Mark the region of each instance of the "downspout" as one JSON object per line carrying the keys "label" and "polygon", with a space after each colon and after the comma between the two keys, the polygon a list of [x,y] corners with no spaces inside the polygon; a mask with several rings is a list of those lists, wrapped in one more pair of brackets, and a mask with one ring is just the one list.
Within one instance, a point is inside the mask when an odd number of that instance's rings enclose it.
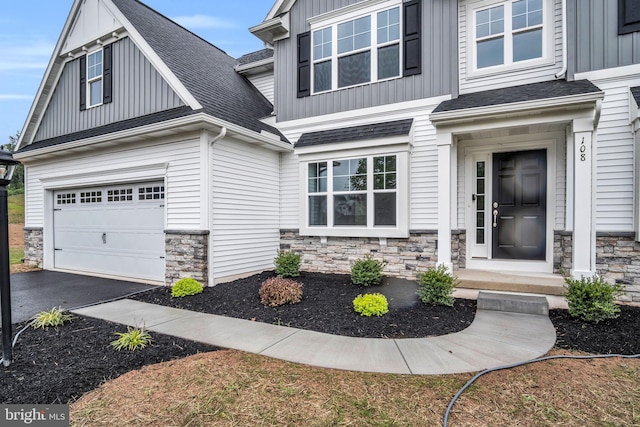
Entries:
{"label": "downspout", "polygon": [[[208,285],[211,286],[215,285],[213,275],[214,256],[213,251],[213,225],[211,222],[209,225],[210,232],[209,237],[208,260]],[[212,155],[212,151],[211,149],[215,143],[221,140],[226,136],[227,132],[227,126],[222,126],[219,134],[212,138],[209,142],[209,153],[211,153],[207,155],[209,161]],[[206,175],[210,177],[207,180],[208,193],[208,197],[212,198],[212,194],[213,188],[209,187],[212,181],[212,176]],[[207,216],[211,216],[212,214],[208,212]],[[208,217],[208,221],[212,221],[212,219]],[[209,173],[214,173],[211,169]],[[211,199],[209,203],[212,203],[212,199]]]}
{"label": "downspout", "polygon": [[566,78],[567,68],[568,68],[567,51],[567,13],[566,9],[567,7],[566,0],[562,0],[562,69],[555,75],[555,79]]}

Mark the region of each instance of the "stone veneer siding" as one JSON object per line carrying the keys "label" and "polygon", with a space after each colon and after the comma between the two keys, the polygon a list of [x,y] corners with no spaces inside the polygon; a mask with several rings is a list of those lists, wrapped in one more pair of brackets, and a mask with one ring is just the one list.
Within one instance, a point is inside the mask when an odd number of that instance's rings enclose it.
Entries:
{"label": "stone veneer siding", "polygon": [[553,270],[555,274],[561,274],[570,273],[572,269],[572,237],[573,233],[569,231],[560,231],[556,230],[554,233],[554,250],[553,248],[554,255]]}
{"label": "stone veneer siding", "polygon": [[200,281],[204,286],[208,286],[208,244],[209,230],[165,230],[165,283],[168,287],[172,285],[181,278],[190,277]]}
{"label": "stone veneer siding", "polygon": [[43,267],[43,227],[24,227],[24,263],[30,266]]}
{"label": "stone veneer siding", "polygon": [[[386,238],[386,245],[381,243],[379,238],[326,237],[326,243],[322,243],[321,237],[300,236],[297,230],[281,230],[280,249],[293,251],[302,254],[301,270],[316,272],[349,274],[353,263],[358,259],[368,255],[386,262],[384,273],[390,276],[414,280],[417,276],[417,271],[424,271],[429,267],[434,266],[437,260],[437,231],[429,230],[418,230],[410,232],[410,237],[405,239],[391,238]],[[452,261],[455,269],[464,267],[466,240],[465,231],[453,231],[452,236]]]}
{"label": "stone veneer siding", "polygon": [[597,233],[596,238],[596,268],[598,273],[605,278],[624,285],[625,287],[625,293],[624,300],[629,301],[640,302],[640,243],[635,240],[635,233],[631,232],[621,232],[617,233]]}

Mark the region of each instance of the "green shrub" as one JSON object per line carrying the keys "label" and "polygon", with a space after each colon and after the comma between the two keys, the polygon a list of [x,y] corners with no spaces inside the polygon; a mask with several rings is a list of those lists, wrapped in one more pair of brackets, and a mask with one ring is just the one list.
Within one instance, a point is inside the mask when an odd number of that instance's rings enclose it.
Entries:
{"label": "green shrub", "polygon": [[599,275],[591,278],[574,279],[570,277],[565,277],[566,286],[567,292],[566,297],[569,308],[569,314],[584,321],[597,323],[602,320],[616,318],[619,316],[620,308],[615,302],[615,298],[623,293],[623,287],[619,284],[610,285],[603,279]]}
{"label": "green shrub", "polygon": [[303,292],[303,286],[302,284],[291,279],[280,277],[273,277],[263,282],[259,290],[259,294],[262,304],[273,307],[280,306],[286,304],[294,304],[299,302],[302,300]]}
{"label": "green shrub", "polygon": [[354,310],[362,316],[365,316],[369,317],[373,315],[377,316],[381,316],[388,313],[388,302],[385,296],[379,293],[371,293],[373,294],[358,295],[353,301]]}
{"label": "green shrub", "polygon": [[152,338],[146,331],[144,328],[134,327],[128,327],[126,332],[123,333],[117,332],[118,339],[110,342],[114,349],[119,351],[125,349],[133,351],[144,348],[152,342]]}
{"label": "green shrub", "polygon": [[449,306],[454,306],[453,290],[458,282],[457,278],[451,274],[445,266],[441,264],[435,267],[431,267],[418,275],[418,280],[419,288],[417,293],[421,300],[426,304]]}
{"label": "green shrub", "polygon": [[300,276],[301,255],[292,251],[280,251],[274,261],[275,265],[275,272],[280,276],[287,278],[292,277],[296,277]]}
{"label": "green shrub", "polygon": [[351,279],[353,284],[365,286],[379,285],[383,276],[382,270],[385,265],[385,262],[374,259],[370,256],[367,256],[363,259],[358,259],[351,268]]}
{"label": "green shrub", "polygon": [[195,295],[203,292],[203,285],[199,282],[192,278],[184,278],[177,281],[173,286],[171,292],[172,297],[181,297]]}
{"label": "green shrub", "polygon": [[71,320],[73,316],[60,307],[56,308],[55,307],[48,311],[44,311],[40,312],[34,316],[31,325],[36,329],[40,328],[55,327],[61,326],[65,323]]}

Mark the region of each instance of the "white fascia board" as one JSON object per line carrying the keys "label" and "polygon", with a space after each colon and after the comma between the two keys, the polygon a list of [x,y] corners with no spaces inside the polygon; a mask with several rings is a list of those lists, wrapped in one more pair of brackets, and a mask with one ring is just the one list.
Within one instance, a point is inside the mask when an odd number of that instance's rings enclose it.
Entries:
{"label": "white fascia board", "polygon": [[[243,65],[239,65],[235,67],[236,72],[243,74],[251,74],[254,69],[263,69],[261,68],[273,69],[274,62],[274,58],[273,57],[269,58]],[[257,71],[262,73],[262,70]]]}
{"label": "white fascia board", "polygon": [[277,0],[268,13],[264,21],[267,21],[283,13],[288,13],[295,3],[296,0]]}
{"label": "white fascia board", "polygon": [[556,108],[565,109],[578,106],[587,103],[594,103],[605,98],[603,91],[584,94],[538,100],[495,105],[441,112],[431,113],[430,118],[435,127],[440,126],[482,119],[491,118],[492,116],[519,115],[535,110],[539,112],[544,112],[544,110]]}
{"label": "white fascia board", "polygon": [[300,147],[294,147],[294,154],[306,160],[321,159],[327,156],[328,153],[336,153],[357,150],[359,154],[373,155],[383,153],[383,149],[388,148],[388,152],[410,151],[412,143],[412,134],[398,136],[354,141],[338,143],[332,143]]}
{"label": "white fascia board", "polygon": [[76,148],[80,148],[101,143],[112,143],[119,140],[142,136],[146,134],[195,125],[201,125],[205,128],[209,126],[218,129],[227,128],[229,132],[243,137],[246,141],[280,152],[293,152],[293,147],[288,143],[267,135],[263,135],[234,124],[215,118],[204,113],[196,114],[144,126],[84,139],[42,148],[22,153],[15,153],[13,157],[20,161],[27,160]]}
{"label": "white fascia board", "polygon": [[249,31],[257,37],[266,43],[271,44],[276,41],[285,39],[289,37],[290,29],[290,16],[289,12],[265,21],[253,27],[249,28]]}
{"label": "white fascia board", "polygon": [[[61,74],[60,69],[53,73],[54,66],[62,67],[63,61],[59,56],[63,43],[69,32],[76,15],[83,0],[75,0],[71,8],[64,26],[61,32],[41,82],[22,129],[16,148],[16,150],[22,147],[25,138],[31,143],[30,139],[35,130],[32,133],[29,125],[37,113],[42,113],[47,104],[43,104],[43,94],[46,87],[49,86],[52,93]],[[51,93],[46,98],[48,103]]]}
{"label": "white fascia board", "polygon": [[204,108],[187,89],[146,41],[137,30],[120,11],[111,0],[103,0],[105,6],[123,25],[129,34],[129,36],[135,44],[170,86],[186,104],[194,110],[198,110]]}

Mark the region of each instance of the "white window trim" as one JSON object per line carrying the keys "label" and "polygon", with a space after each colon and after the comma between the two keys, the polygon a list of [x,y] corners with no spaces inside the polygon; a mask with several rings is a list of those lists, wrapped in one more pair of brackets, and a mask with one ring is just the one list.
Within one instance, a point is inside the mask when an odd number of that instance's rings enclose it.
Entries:
{"label": "white window trim", "polygon": [[[86,103],[87,109],[97,107],[103,105],[104,97],[104,51],[102,47],[99,48],[87,53],[86,58]],[[101,63],[101,74],[93,78],[89,78],[89,57],[99,51],[102,52]],[[91,83],[95,82],[100,80],[101,89],[101,93],[100,102],[95,104],[91,104]]]}
{"label": "white window trim", "polygon": [[[299,234],[303,236],[338,237],[408,238],[409,234],[410,205],[409,201],[410,179],[410,157],[411,145],[408,137],[404,137],[400,143],[400,138],[394,139],[394,143],[382,145],[377,141],[361,141],[336,145],[323,146],[324,151],[319,151],[317,146],[305,148],[295,149],[300,161],[299,165],[300,197]],[[334,194],[344,194],[340,192],[336,193],[332,191],[326,191],[328,211],[327,226],[309,226],[308,205],[309,195],[316,194],[308,192],[308,164],[327,161],[329,167],[332,161],[337,160],[355,159],[365,157],[372,159],[367,161],[368,177],[373,176],[373,157],[391,156],[396,155],[396,177],[397,181],[396,190],[397,197],[396,204],[396,226],[332,226],[330,211],[333,205],[332,198]],[[366,189],[368,224],[373,224],[373,195],[375,191],[371,180]],[[331,188],[329,182],[330,174],[327,173],[327,189]]]}
{"label": "white window trim", "polygon": [[[466,32],[467,78],[474,78],[495,75],[553,64],[555,60],[554,41],[555,33],[554,0],[543,0],[542,49],[542,57],[533,59],[515,62],[512,61],[513,45],[512,41],[513,37],[511,18],[511,6],[513,0],[483,0],[469,3],[466,9]],[[476,11],[505,4],[504,17],[505,15],[504,42],[505,64],[478,69],[477,65],[476,32]]]}
{"label": "white window trim", "polygon": [[[363,2],[318,16],[310,19],[311,47],[311,73],[310,86],[312,95],[328,93],[359,86],[402,78],[403,51],[402,46],[403,24],[402,0],[390,0],[383,2],[379,0],[363,1]],[[371,15],[371,38],[369,47],[338,54],[338,25],[347,22],[366,16]],[[371,79],[367,82],[342,87],[338,87],[338,58],[361,53],[366,51],[371,51]],[[379,44],[377,40],[377,13],[394,8],[399,7],[399,40]],[[398,75],[378,80],[378,49],[392,44],[399,44]],[[314,32],[331,26],[332,40],[331,44],[332,52],[331,56],[315,60],[313,53],[313,36]],[[315,92],[315,74],[314,70],[316,63],[331,61],[331,89]]]}

